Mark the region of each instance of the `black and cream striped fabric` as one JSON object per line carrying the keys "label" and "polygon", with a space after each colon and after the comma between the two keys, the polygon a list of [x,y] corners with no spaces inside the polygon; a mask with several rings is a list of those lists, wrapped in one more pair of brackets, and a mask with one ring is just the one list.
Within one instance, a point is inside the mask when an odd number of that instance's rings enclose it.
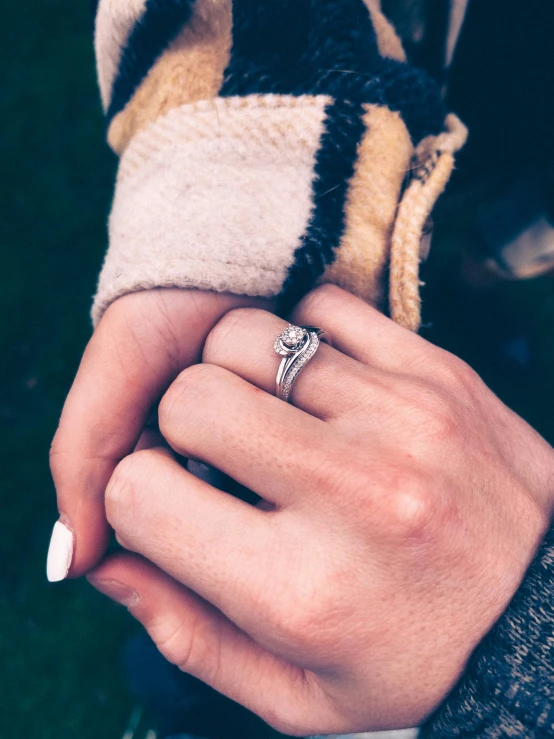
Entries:
{"label": "black and cream striped fabric", "polygon": [[[422,139],[442,133],[445,114],[440,88],[426,73],[409,65],[394,30],[372,0],[100,0],[97,13],[96,44],[100,87],[112,146],[122,157],[120,183],[111,220],[111,243],[95,307],[95,321],[111,301],[128,291],[166,285],[204,288],[259,295],[278,295],[284,310],[321,281],[335,282],[375,304],[380,304],[395,212],[414,148]],[[211,110],[225,144],[208,167],[209,152],[204,133]],[[234,159],[233,149],[247,160],[253,155],[269,170],[257,179]],[[196,181],[187,174],[187,162],[212,174]],[[304,143],[304,162],[285,160]],[[180,231],[181,239],[177,253],[168,226]],[[274,238],[280,223],[291,221],[284,238]],[[183,216],[167,218],[167,203],[173,203]],[[157,172],[164,168],[163,182],[149,171],[156,163]],[[233,215],[222,224],[220,216],[232,208]],[[158,243],[155,255],[145,240]],[[288,112],[276,121],[278,107]],[[315,126],[303,118],[321,118]],[[160,150],[165,140],[167,162]],[[286,177],[298,180],[287,185]]]}

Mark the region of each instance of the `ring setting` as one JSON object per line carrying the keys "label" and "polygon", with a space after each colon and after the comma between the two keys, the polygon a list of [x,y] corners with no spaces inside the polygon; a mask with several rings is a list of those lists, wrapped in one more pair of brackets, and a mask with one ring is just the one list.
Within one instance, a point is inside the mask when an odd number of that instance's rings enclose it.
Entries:
{"label": "ring setting", "polygon": [[312,358],[318,349],[321,340],[328,341],[326,333],[320,328],[308,326],[298,326],[290,325],[276,339],[274,345],[275,352],[282,357],[276,380],[276,396],[288,403],[294,381],[300,372]]}

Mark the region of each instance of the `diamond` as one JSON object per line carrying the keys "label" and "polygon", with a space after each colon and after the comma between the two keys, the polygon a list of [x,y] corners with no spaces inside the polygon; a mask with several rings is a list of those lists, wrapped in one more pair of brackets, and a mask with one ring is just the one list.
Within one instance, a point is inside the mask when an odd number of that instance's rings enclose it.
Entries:
{"label": "diamond", "polygon": [[280,337],[284,345],[290,348],[294,348],[299,345],[306,335],[306,330],[300,327],[290,325],[283,333],[282,333]]}

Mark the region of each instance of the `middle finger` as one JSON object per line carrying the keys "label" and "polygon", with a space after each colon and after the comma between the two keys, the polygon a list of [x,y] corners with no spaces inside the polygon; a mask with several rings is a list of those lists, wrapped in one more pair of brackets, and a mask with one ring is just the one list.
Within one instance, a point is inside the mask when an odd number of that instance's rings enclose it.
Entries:
{"label": "middle finger", "polygon": [[233,373],[214,365],[202,364],[186,369],[173,384],[160,403],[159,412],[160,431],[172,448],[183,456],[201,461],[216,468],[266,500],[280,505],[296,498],[299,493],[306,494],[325,465],[325,457],[331,455],[332,433],[330,426],[258,389]]}

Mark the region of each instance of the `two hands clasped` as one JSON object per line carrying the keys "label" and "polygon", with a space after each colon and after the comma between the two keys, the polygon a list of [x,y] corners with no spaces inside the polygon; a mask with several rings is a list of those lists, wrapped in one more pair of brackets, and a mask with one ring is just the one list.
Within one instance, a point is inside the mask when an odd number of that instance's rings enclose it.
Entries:
{"label": "two hands clasped", "polygon": [[[552,447],[497,399],[465,363],[398,326],[353,296],[327,285],[306,296],[290,318],[295,325],[323,326],[333,339],[333,348],[323,344],[294,384],[291,406],[273,397],[278,362],[271,345],[286,324],[255,300],[189,291],[161,290],[126,296],[109,307],[88,346],[54,440],[51,459],[61,518],[75,538],[70,576],[87,575],[95,587],[129,608],[169,660],[250,709],[282,732],[300,735],[400,728],[419,724],[436,708],[457,681],[474,648],[501,615],[514,594],[548,526],[552,512],[554,465]],[[262,498],[254,507],[187,473],[172,452],[214,466]],[[148,431],[140,438],[151,410],[159,399],[159,428],[170,449],[157,445]],[[101,560],[113,529],[126,551]]]}

